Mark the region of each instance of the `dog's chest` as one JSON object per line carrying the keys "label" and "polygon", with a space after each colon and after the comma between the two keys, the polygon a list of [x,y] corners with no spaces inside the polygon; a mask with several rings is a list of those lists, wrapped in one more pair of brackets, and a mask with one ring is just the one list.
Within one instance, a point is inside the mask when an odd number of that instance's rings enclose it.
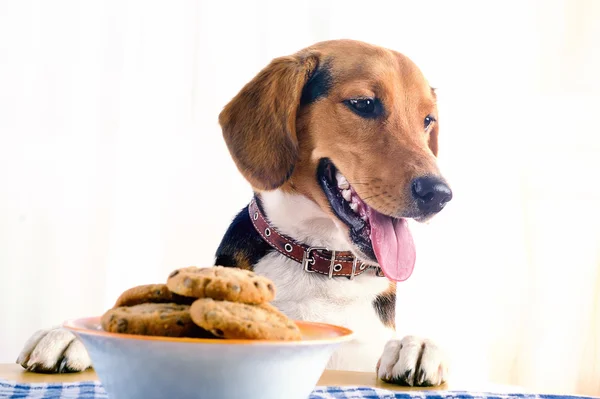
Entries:
{"label": "dog's chest", "polygon": [[276,252],[272,252],[260,260],[254,267],[256,273],[267,277],[273,281],[277,288],[276,300],[272,303],[290,318],[315,322],[322,322],[344,326],[354,331],[357,338],[333,356],[329,367],[353,370],[363,370],[372,371],[384,345],[392,335],[392,331],[383,325],[373,306],[373,300],[388,287],[389,282],[385,278],[363,275],[358,276],[353,280],[342,278],[329,279],[327,276],[305,272],[300,264]]}

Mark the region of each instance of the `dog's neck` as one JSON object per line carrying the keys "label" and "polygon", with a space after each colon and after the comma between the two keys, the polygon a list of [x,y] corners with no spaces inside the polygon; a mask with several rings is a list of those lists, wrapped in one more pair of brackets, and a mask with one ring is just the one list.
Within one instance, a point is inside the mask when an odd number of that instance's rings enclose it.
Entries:
{"label": "dog's neck", "polygon": [[326,247],[338,251],[349,251],[350,247],[345,238],[342,231],[336,226],[335,222],[312,201],[301,195],[286,193],[280,190],[262,192],[258,195],[264,212],[271,225],[281,233],[292,238],[297,242],[310,246]]}
{"label": "dog's neck", "polygon": [[[343,234],[330,217],[313,202],[304,196],[285,193],[278,190],[256,194],[262,211],[269,224],[280,233],[305,246],[324,247],[337,251],[350,251],[350,246],[346,241]],[[272,246],[264,240],[254,226],[248,212],[247,205],[237,215],[225,233],[215,255],[215,264],[217,265],[250,269],[268,253],[273,250]]]}

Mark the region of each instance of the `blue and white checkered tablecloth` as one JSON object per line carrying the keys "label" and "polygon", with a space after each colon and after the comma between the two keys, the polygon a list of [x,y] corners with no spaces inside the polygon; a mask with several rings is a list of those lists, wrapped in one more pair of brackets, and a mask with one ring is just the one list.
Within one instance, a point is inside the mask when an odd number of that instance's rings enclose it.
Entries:
{"label": "blue and white checkered tablecloth", "polygon": [[[501,394],[481,392],[447,391],[420,391],[396,392],[379,389],[363,387],[316,387],[309,399],[393,399],[397,398],[404,399],[585,399],[590,397],[577,396],[541,395],[516,393],[512,394]],[[60,383],[44,384],[46,383],[26,384],[0,380],[0,399],[108,399],[107,395],[99,382]]]}

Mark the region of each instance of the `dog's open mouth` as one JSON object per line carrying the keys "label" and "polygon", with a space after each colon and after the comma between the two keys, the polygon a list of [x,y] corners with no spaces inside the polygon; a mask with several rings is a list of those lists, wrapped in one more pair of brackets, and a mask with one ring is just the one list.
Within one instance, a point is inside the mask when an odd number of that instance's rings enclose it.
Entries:
{"label": "dog's open mouth", "polygon": [[349,227],[350,238],[359,251],[373,262],[377,262],[389,279],[396,281],[405,281],[412,273],[416,258],[414,242],[405,219],[392,217],[382,214],[371,207],[359,197],[349,181],[340,173],[330,160],[321,159],[317,172],[317,178],[336,216]]}

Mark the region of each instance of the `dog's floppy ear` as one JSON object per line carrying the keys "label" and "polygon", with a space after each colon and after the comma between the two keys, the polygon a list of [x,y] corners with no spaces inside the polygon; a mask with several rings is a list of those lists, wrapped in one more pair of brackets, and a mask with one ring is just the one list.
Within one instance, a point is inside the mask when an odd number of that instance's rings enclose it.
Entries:
{"label": "dog's floppy ear", "polygon": [[296,118],[304,86],[318,67],[319,61],[318,54],[310,52],[291,56],[276,58],[245,86],[225,107],[218,117],[226,144],[238,169],[254,188],[261,190],[271,190],[283,185],[292,174],[298,155],[298,143],[296,133]]}

